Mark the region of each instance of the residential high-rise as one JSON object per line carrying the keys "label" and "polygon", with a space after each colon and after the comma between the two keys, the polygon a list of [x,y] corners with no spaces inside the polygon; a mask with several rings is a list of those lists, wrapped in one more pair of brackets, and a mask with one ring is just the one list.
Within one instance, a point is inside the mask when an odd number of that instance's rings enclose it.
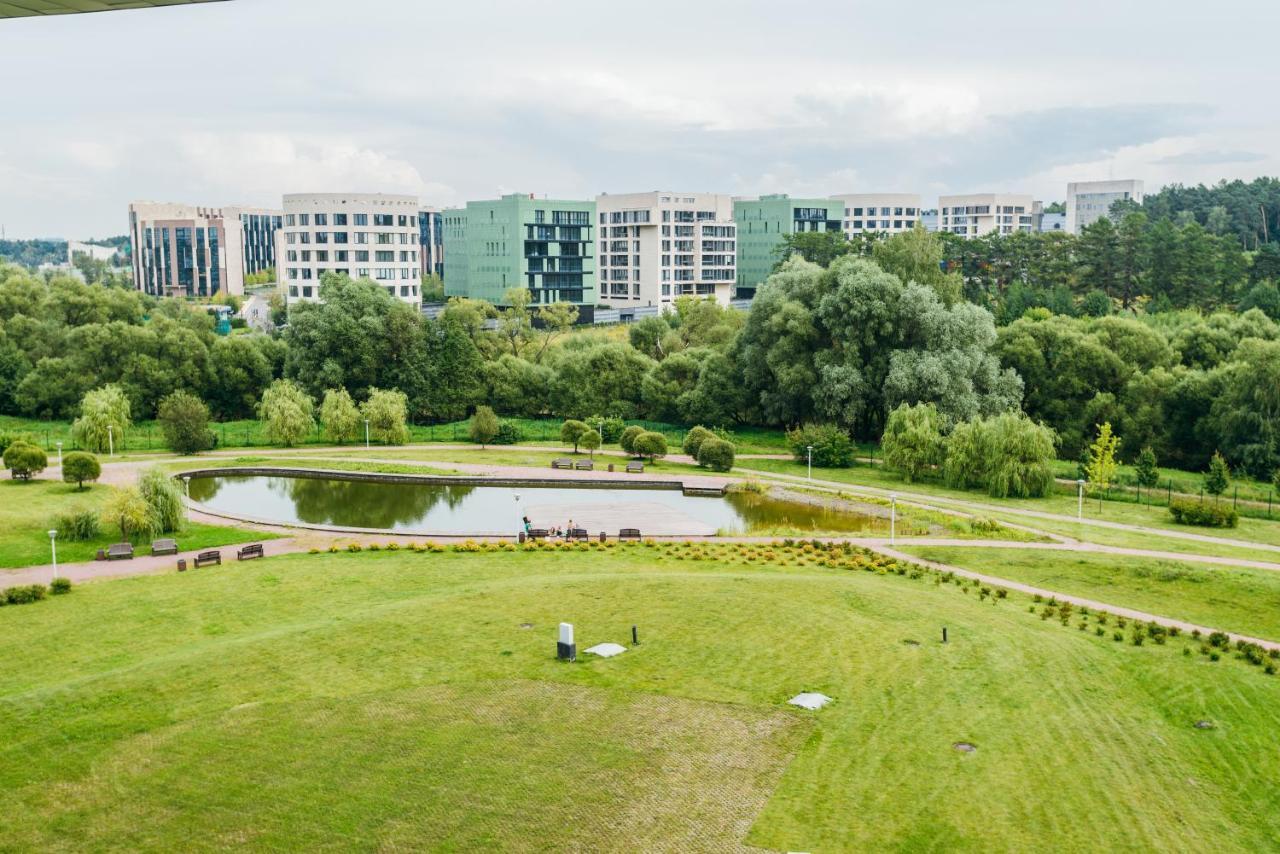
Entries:
{"label": "residential high-rise", "polygon": [[510,194],[494,200],[468,202],[465,207],[442,211],[444,242],[444,280],[446,295],[482,299],[497,304],[503,303],[508,289],[528,288],[536,305],[558,302],[592,305],[597,301],[595,232],[596,206],[593,201],[544,199],[525,194]]}
{"label": "residential high-rise", "polygon": [[387,289],[391,295],[414,305],[420,304],[419,203],[414,195],[371,194],[286,194],[283,199],[283,225],[278,238],[279,275],[290,300],[318,300],[321,275],[328,272],[344,273],[354,278],[368,278]]}
{"label": "residential high-rise", "polygon": [[139,201],[129,204],[129,223],[135,283],[139,290],[154,296],[211,297],[219,293],[243,294],[245,275],[263,272],[275,265],[275,235],[281,226],[282,216],[279,210],[243,207],[216,208],[182,204]]}
{"label": "residential high-rise", "polygon": [[844,203],[843,226],[846,235],[852,238],[860,233],[893,234],[912,230],[920,219],[921,211],[921,198],[918,194],[896,193],[892,194],[843,194],[830,197]]}
{"label": "residential high-rise", "polygon": [[736,296],[740,298],[752,298],[757,288],[768,278],[779,258],[777,250],[785,235],[793,233],[841,231],[843,227],[844,202],[828,199],[793,199],[785,194],[772,194],[753,199],[735,199],[734,204],[734,218],[738,227],[737,279]]}
{"label": "residential high-rise", "polygon": [[1140,180],[1108,180],[1104,181],[1075,182],[1067,184],[1066,214],[1066,230],[1077,235],[1086,227],[1104,216],[1108,216],[1113,204],[1118,201],[1132,201],[1141,206],[1144,198],[1144,183]]}
{"label": "residential high-rise", "polygon": [[939,221],[938,230],[972,238],[992,233],[1007,235],[1019,232],[1031,233],[1034,229],[1033,215],[1034,201],[1032,195],[987,193],[982,194],[943,196],[939,198]]}
{"label": "residential high-rise", "polygon": [[424,275],[436,274],[443,277],[443,231],[442,216],[439,209],[430,207],[422,207],[418,213],[419,246],[422,271]]}
{"label": "residential high-rise", "polygon": [[669,306],[680,296],[710,297],[725,305],[731,298],[736,278],[736,227],[733,217],[733,199],[727,195],[655,191],[651,192],[597,196],[596,202],[598,231],[597,238],[600,303],[619,308],[638,306]]}

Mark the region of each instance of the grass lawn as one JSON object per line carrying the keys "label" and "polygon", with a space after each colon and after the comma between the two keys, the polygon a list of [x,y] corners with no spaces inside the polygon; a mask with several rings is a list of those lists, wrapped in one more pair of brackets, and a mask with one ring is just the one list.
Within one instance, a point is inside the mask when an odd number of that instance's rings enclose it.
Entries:
{"label": "grass lawn", "polygon": [[[49,563],[51,558],[48,530],[53,527],[55,517],[73,512],[100,511],[113,487],[96,484],[81,492],[74,485],[45,480],[22,482],[0,479],[0,568],[16,568]],[[239,528],[188,522],[182,531],[174,535],[183,550],[205,548],[256,539],[272,539],[275,535],[257,531],[251,532]],[[91,561],[98,549],[120,541],[119,529],[104,527],[100,536],[93,541],[73,542],[60,537],[57,543],[59,562]],[[137,554],[149,554],[150,538],[133,539]],[[0,573],[0,587],[4,576]]]}
{"label": "grass lawn", "polygon": [[1223,567],[1164,560],[1081,553],[1035,550],[906,546],[902,549],[915,556],[1075,595],[1267,639],[1280,640],[1280,572],[1258,569]]}
{"label": "grass lawn", "polygon": [[[294,555],[209,571],[98,582],[35,605],[0,608],[0,660],[23,663],[0,672],[0,786],[6,793],[5,847],[16,850],[101,849],[160,851],[227,848],[676,849],[1018,851],[1265,850],[1280,836],[1280,756],[1273,747],[1280,716],[1280,681],[1240,662],[1181,656],[1181,639],[1164,646],[1118,644],[1035,618],[1019,596],[995,605],[921,579],[761,559],[761,552],[720,545],[699,561],[679,546],[518,552]],[[555,625],[574,621],[580,649],[602,641],[627,642],[634,623],[643,645],[611,660],[554,661]],[[814,714],[784,703],[804,689],[828,693],[836,702]],[[954,750],[957,740],[978,745],[974,754]],[[952,642],[936,642],[945,624]]]}

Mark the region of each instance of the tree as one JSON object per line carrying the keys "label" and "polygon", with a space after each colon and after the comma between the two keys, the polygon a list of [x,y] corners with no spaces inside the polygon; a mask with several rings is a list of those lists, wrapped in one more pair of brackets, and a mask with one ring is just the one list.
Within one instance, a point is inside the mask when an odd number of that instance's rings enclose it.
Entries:
{"label": "tree", "polygon": [[385,444],[405,444],[409,438],[409,431],[407,425],[407,396],[399,390],[382,390],[371,387],[368,397],[361,407],[362,416],[369,422],[369,428],[373,436]]}
{"label": "tree", "polygon": [[796,462],[808,462],[810,458],[809,446],[812,446],[812,463],[817,466],[827,468],[848,467],[852,465],[854,460],[854,445],[845,431],[833,424],[809,424],[787,431],[785,438]]}
{"label": "tree", "polygon": [[583,433],[579,439],[581,446],[589,451],[591,457],[594,458],[594,451],[600,447],[601,443],[601,435],[596,429],[589,429]]}
{"label": "tree", "polygon": [[713,435],[701,442],[697,451],[696,458],[699,465],[715,471],[728,471],[732,469],[735,461],[735,448],[733,444]]}
{"label": "tree", "polygon": [[468,431],[470,439],[475,443],[484,447],[498,435],[499,427],[499,421],[492,408],[487,406],[478,406],[469,423]]}
{"label": "tree", "polygon": [[81,414],[72,425],[72,436],[82,447],[95,452],[106,451],[114,445],[123,446],[126,430],[131,424],[131,404],[120,385],[110,384],[86,393],[81,402]]}
{"label": "tree", "polygon": [[1148,445],[1141,450],[1135,464],[1136,474],[1136,479],[1139,485],[1149,490],[1157,485],[1160,477],[1156,455],[1152,448]]}
{"label": "tree", "polygon": [[1100,509],[1103,495],[1113,482],[1118,468],[1116,456],[1120,443],[1120,438],[1112,433],[1112,424],[1108,421],[1097,427],[1096,437],[1090,446],[1090,459],[1087,469],[1087,478],[1090,485],[1099,492]]}
{"label": "tree", "polygon": [[344,388],[326,390],[320,409],[320,419],[327,439],[334,444],[343,444],[357,438],[360,415],[350,395]]}
{"label": "tree", "polygon": [[181,528],[185,514],[183,496],[174,478],[157,466],[145,470],[138,476],[137,485],[138,493],[147,504],[150,522],[149,528],[152,533],[174,532]]}
{"label": "tree", "polygon": [[794,232],[785,234],[774,252],[780,257],[774,269],[778,271],[791,257],[799,257],[811,263],[826,267],[838,258],[855,252],[859,245],[850,241],[843,231],[838,230],[819,232]]}
{"label": "tree", "polygon": [[14,441],[8,445],[3,454],[3,462],[5,467],[10,470],[12,479],[27,481],[47,467],[47,458],[45,453],[41,448],[24,441]]}
{"label": "tree", "polygon": [[273,381],[272,367],[261,346],[248,336],[237,335],[216,339],[208,355],[212,375],[207,396],[211,409],[222,419],[234,419],[251,417],[255,406],[263,391]]}
{"label": "tree", "polygon": [[263,394],[258,410],[259,418],[264,421],[265,434],[270,442],[291,447],[302,441],[314,430],[313,405],[312,399],[293,380],[281,379],[272,383]]}
{"label": "tree", "polygon": [[892,411],[887,420],[882,440],[882,449],[886,466],[900,472],[908,483],[918,479],[942,461],[944,447],[940,427],[940,420],[935,406],[931,404],[910,405],[903,403]]}
{"label": "tree", "polygon": [[700,446],[706,439],[714,435],[711,431],[700,425],[696,425],[687,432],[682,443],[682,449],[685,454],[695,459],[697,459]]}
{"label": "tree", "polygon": [[994,497],[1043,497],[1051,491],[1054,480],[1052,466],[1056,453],[1057,437],[1050,428],[1032,421],[1023,413],[1006,412],[987,420],[989,436],[985,443],[989,453],[987,492]]}
{"label": "tree", "polygon": [[122,541],[129,541],[133,535],[145,535],[152,531],[152,510],[136,486],[115,489],[108,498],[102,512],[103,524],[120,528]]}
{"label": "tree", "polygon": [[587,424],[579,420],[569,419],[562,424],[560,435],[561,441],[567,444],[572,444],[574,449],[573,452],[578,454],[578,447],[584,434],[591,429]]}
{"label": "tree", "polygon": [[216,439],[209,425],[209,409],[197,396],[182,390],[171,393],[161,401],[158,413],[166,443],[171,450],[183,455],[193,454],[214,447]]}
{"label": "tree", "polygon": [[918,221],[912,230],[896,234],[875,244],[872,253],[874,260],[883,270],[896,276],[903,282],[913,282],[933,288],[941,300],[948,305],[954,304],[961,296],[961,277],[956,273],[944,272],[944,246],[937,234],[928,232]]}
{"label": "tree", "polygon": [[667,443],[665,437],[660,433],[652,431],[646,431],[637,436],[633,443],[634,452],[640,456],[647,456],[652,463],[656,458],[667,454]]}
{"label": "tree", "polygon": [[1225,460],[1219,452],[1215,452],[1210,462],[1209,468],[1204,480],[1204,489],[1216,499],[1226,491],[1230,483],[1230,469]]}
{"label": "tree", "polygon": [[634,444],[635,438],[647,431],[644,428],[637,425],[630,425],[624,430],[619,440],[620,448],[630,454],[635,454]]}
{"label": "tree", "polygon": [[65,455],[62,467],[62,480],[67,483],[75,483],[78,489],[83,490],[85,481],[97,481],[101,474],[101,467],[96,457],[88,452],[73,451]]}

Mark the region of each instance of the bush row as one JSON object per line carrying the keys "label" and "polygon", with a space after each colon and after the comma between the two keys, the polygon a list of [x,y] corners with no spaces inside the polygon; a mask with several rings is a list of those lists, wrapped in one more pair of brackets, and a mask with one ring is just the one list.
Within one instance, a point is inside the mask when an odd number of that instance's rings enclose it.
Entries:
{"label": "bush row", "polygon": [[69,579],[63,578],[56,578],[48,586],[41,584],[23,585],[11,587],[0,591],[0,606],[27,604],[43,600],[49,595],[62,595],[70,592],[72,585]]}
{"label": "bush row", "polygon": [[1215,502],[1210,503],[1188,499],[1174,499],[1169,506],[1169,511],[1174,521],[1180,524],[1208,527],[1233,528],[1238,525],[1238,513],[1233,507]]}

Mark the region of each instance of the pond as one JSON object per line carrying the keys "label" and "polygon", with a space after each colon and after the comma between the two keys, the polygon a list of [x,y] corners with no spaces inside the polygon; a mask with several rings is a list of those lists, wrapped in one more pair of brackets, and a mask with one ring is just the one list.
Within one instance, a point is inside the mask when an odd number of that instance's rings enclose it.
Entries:
{"label": "pond", "polygon": [[411,482],[251,474],[195,476],[189,483],[190,497],[217,514],[283,523],[389,530],[405,533],[446,534],[510,534],[521,529],[523,517],[528,516],[534,528],[567,527],[570,522],[591,532],[607,531],[613,537],[621,527],[638,527],[644,535],[707,535],[723,532],[749,533],[783,528],[842,533],[867,532],[878,520],[868,516],[754,494],[687,495],[677,488],[651,488],[522,484],[480,485],[433,482],[425,479]]}

